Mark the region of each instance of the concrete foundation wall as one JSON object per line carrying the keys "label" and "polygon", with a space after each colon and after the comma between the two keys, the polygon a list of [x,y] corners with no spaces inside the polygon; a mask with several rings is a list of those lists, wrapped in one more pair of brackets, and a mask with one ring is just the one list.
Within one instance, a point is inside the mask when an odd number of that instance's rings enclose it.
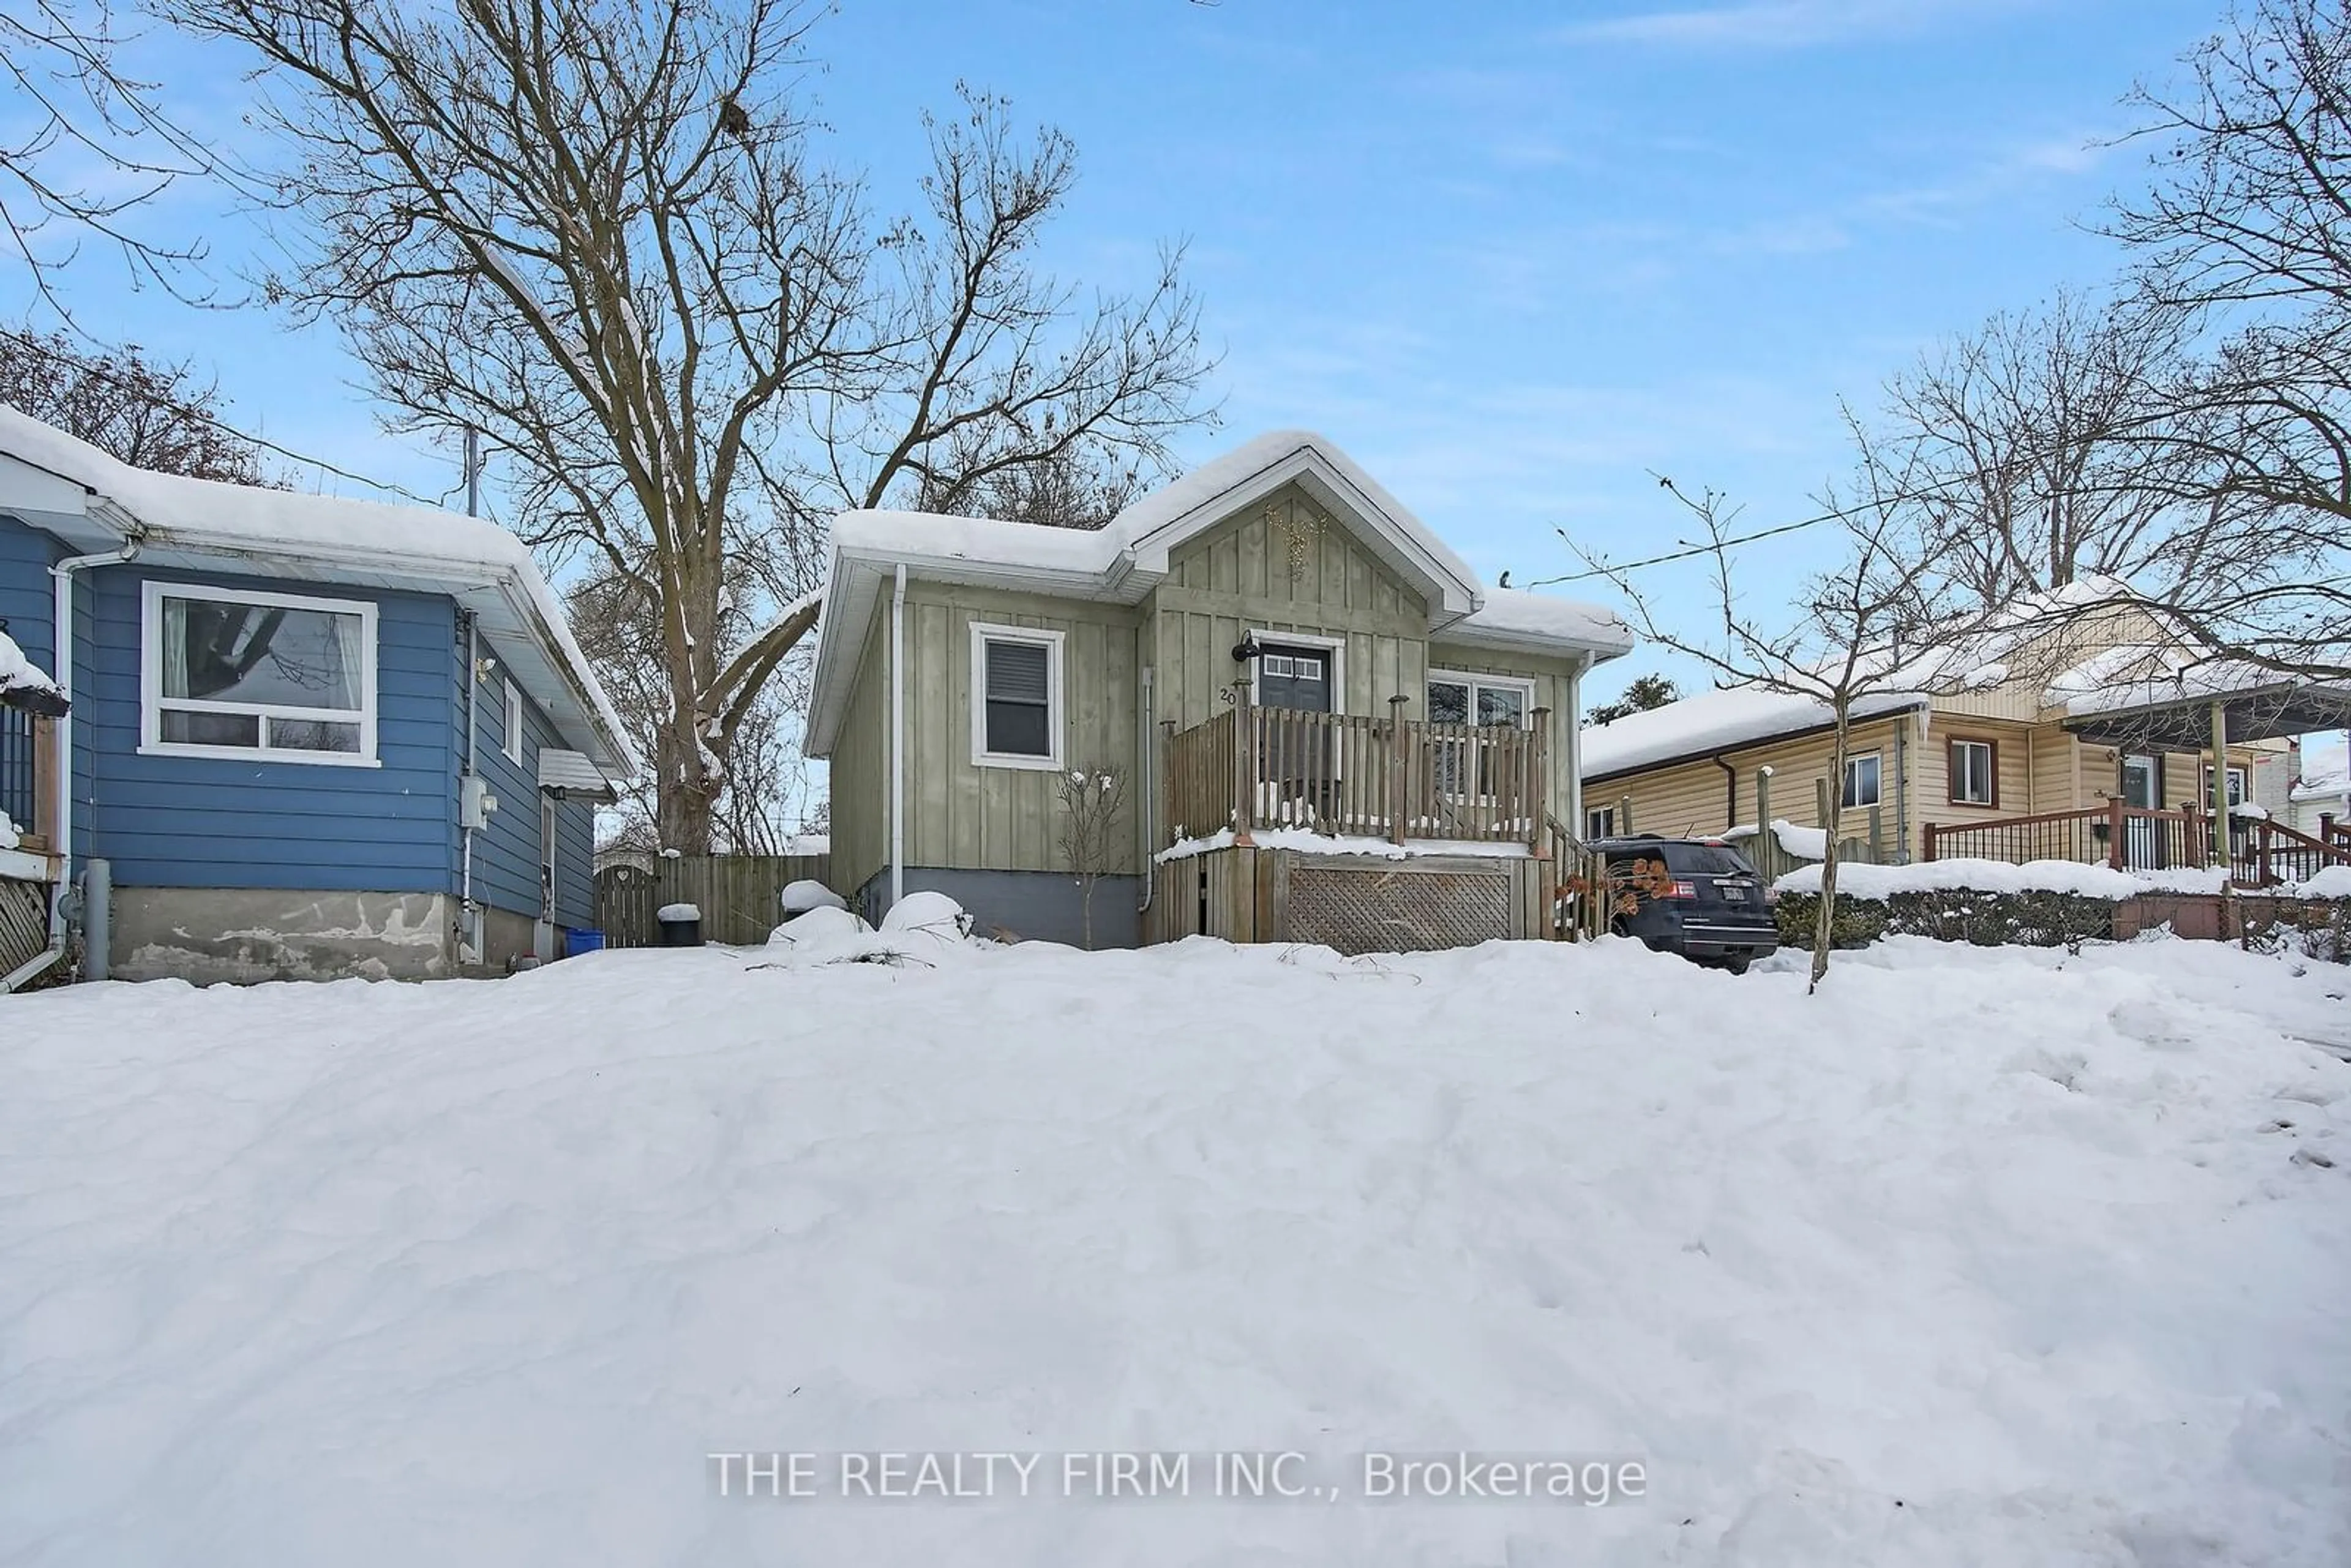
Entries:
{"label": "concrete foundation wall", "polygon": [[246,889],[117,888],[113,903],[110,957],[112,977],[123,979],[180,977],[197,983],[350,977],[419,979],[452,975],[456,900],[443,894],[287,891]]}
{"label": "concrete foundation wall", "polygon": [[[974,871],[909,866],[904,872],[906,892],[938,891],[953,898],[973,915],[975,934],[1084,946],[1084,923],[1080,888],[1069,874],[1054,873]],[[1104,875],[1095,883],[1092,899],[1093,946],[1098,949],[1136,946],[1140,939],[1136,904],[1142,887],[1138,877]],[[889,905],[889,879],[886,870],[874,875],[849,899],[853,909],[877,925]]]}
{"label": "concrete foundation wall", "polygon": [[[483,937],[485,949],[480,972],[500,976],[510,972],[514,959],[536,953],[538,922],[530,915],[496,908],[486,908],[483,912]],[[552,956],[540,953],[543,959]]]}

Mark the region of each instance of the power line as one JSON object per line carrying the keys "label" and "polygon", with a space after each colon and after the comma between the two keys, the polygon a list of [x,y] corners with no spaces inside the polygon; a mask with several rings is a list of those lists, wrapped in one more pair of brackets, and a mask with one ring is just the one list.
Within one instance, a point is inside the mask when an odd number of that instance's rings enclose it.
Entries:
{"label": "power line", "polygon": [[[1844,520],[1869,507],[1855,507],[1832,511],[1753,532],[1643,559],[1589,569],[1582,571],[1535,580],[1525,585],[1530,588],[1573,582],[1713,553],[1718,549],[1779,536],[1834,521]],[[1564,528],[1553,529],[1563,540],[1569,538]]]}
{"label": "power line", "polygon": [[47,340],[13,329],[0,328],[0,333],[28,350],[64,360],[81,373],[141,397],[178,415],[209,426],[252,445],[297,463],[420,505],[442,509],[442,503],[397,484],[377,480],[322,459],[291,449],[268,438],[240,429],[200,407],[159,395],[153,387],[138,382],[97,362],[59,348],[54,340]]}

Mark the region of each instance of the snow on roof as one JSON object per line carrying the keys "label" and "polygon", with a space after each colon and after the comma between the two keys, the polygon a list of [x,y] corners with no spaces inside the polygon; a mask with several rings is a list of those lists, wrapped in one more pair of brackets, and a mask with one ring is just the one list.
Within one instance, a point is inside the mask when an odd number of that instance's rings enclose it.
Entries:
{"label": "snow on roof", "polygon": [[1515,589],[1489,588],[1483,590],[1484,603],[1470,615],[1442,629],[1437,635],[1446,641],[1473,643],[1565,643],[1614,653],[1629,652],[1635,641],[1630,626],[1611,610],[1600,605]]}
{"label": "snow on roof", "polygon": [[[1759,685],[1742,685],[1707,692],[1582,731],[1583,772],[1587,781],[1827,726],[1834,719],[1831,706],[1816,698],[1771,690]],[[1928,699],[1915,692],[1881,692],[1855,699],[1851,716],[1857,721],[1924,706]]]}
{"label": "snow on roof", "polygon": [[493,586],[503,592],[529,631],[543,635],[565,668],[536,680],[528,669],[515,670],[517,680],[583,743],[622,777],[632,776],[638,763],[622,726],[569,628],[560,603],[521,539],[493,522],[431,508],[271,489],[142,470],[18,411],[0,406],[0,453],[70,481],[110,505],[149,555],[172,552],[242,561],[266,574],[299,562],[309,579],[377,586],[410,579],[447,591]]}
{"label": "snow on roof", "polygon": [[31,694],[62,700],[63,693],[49,676],[33,665],[16,643],[4,632],[0,632],[0,699],[15,693]]}
{"label": "snow on roof", "polygon": [[1353,537],[1425,595],[1432,637],[1470,644],[1563,655],[1618,656],[1632,647],[1630,628],[1606,608],[1520,591],[1482,588],[1467,564],[1333,444],[1311,432],[1278,431],[1250,440],[1130,504],[1101,529],[1090,530],[916,511],[854,510],[835,520],[808,731],[810,756],[828,756],[884,575],[900,564],[913,576],[1124,604],[1140,603],[1166,574],[1170,549],[1285,486],[1299,485],[1323,505],[1359,520]]}

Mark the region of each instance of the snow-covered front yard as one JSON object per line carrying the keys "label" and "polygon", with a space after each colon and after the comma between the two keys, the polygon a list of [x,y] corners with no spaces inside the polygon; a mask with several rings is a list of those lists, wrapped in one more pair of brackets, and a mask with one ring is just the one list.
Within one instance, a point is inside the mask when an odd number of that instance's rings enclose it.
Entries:
{"label": "snow-covered front yard", "polygon": [[[1823,996],[1807,1001],[1792,957],[1738,979],[1631,947],[1513,946],[1379,962],[1196,942],[1143,955],[957,948],[934,967],[765,967],[768,955],[713,950],[600,954],[496,984],[89,987],[0,1001],[0,1563],[141,1565],[1426,1563],[1429,1564],[2332,1565],[2351,1556],[2351,972],[2173,941],[2065,954],[1896,942],[1840,960]],[[1614,1503],[1365,1500],[1363,1455],[1457,1452],[1640,1461],[1647,1496]],[[837,1496],[842,1451],[1038,1455],[1029,1497],[885,1501]],[[1063,1454],[1189,1452],[1189,1496],[1095,1500]],[[718,1453],[811,1454],[817,1498],[720,1497]],[[1297,1451],[1283,1477],[1330,1495],[1218,1501],[1206,1454]]]}

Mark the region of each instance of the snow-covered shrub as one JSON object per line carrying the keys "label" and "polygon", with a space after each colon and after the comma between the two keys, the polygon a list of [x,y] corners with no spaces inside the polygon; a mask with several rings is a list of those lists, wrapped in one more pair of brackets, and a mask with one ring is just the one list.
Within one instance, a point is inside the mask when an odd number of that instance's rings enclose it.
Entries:
{"label": "snow-covered shrub", "polygon": [[[1840,897],[1831,939],[1836,947],[1859,947],[1887,935],[1912,935],[1979,946],[2062,946],[2076,952],[2085,941],[2111,939],[2115,930],[2115,902],[2105,898],[2048,889],[1990,892],[1957,887],[1896,892],[1876,898]],[[1810,947],[1818,907],[1818,894],[1783,893],[1775,913],[1784,946]]]}
{"label": "snow-covered shrub", "polygon": [[2276,918],[2268,927],[2251,939],[2248,944],[2263,951],[2296,953],[2315,961],[2351,966],[2351,897],[2281,901],[2276,906]]}
{"label": "snow-covered shrub", "polygon": [[794,915],[822,908],[845,910],[847,906],[843,898],[821,883],[808,879],[795,880],[783,888],[779,898],[781,912],[788,921]]}

